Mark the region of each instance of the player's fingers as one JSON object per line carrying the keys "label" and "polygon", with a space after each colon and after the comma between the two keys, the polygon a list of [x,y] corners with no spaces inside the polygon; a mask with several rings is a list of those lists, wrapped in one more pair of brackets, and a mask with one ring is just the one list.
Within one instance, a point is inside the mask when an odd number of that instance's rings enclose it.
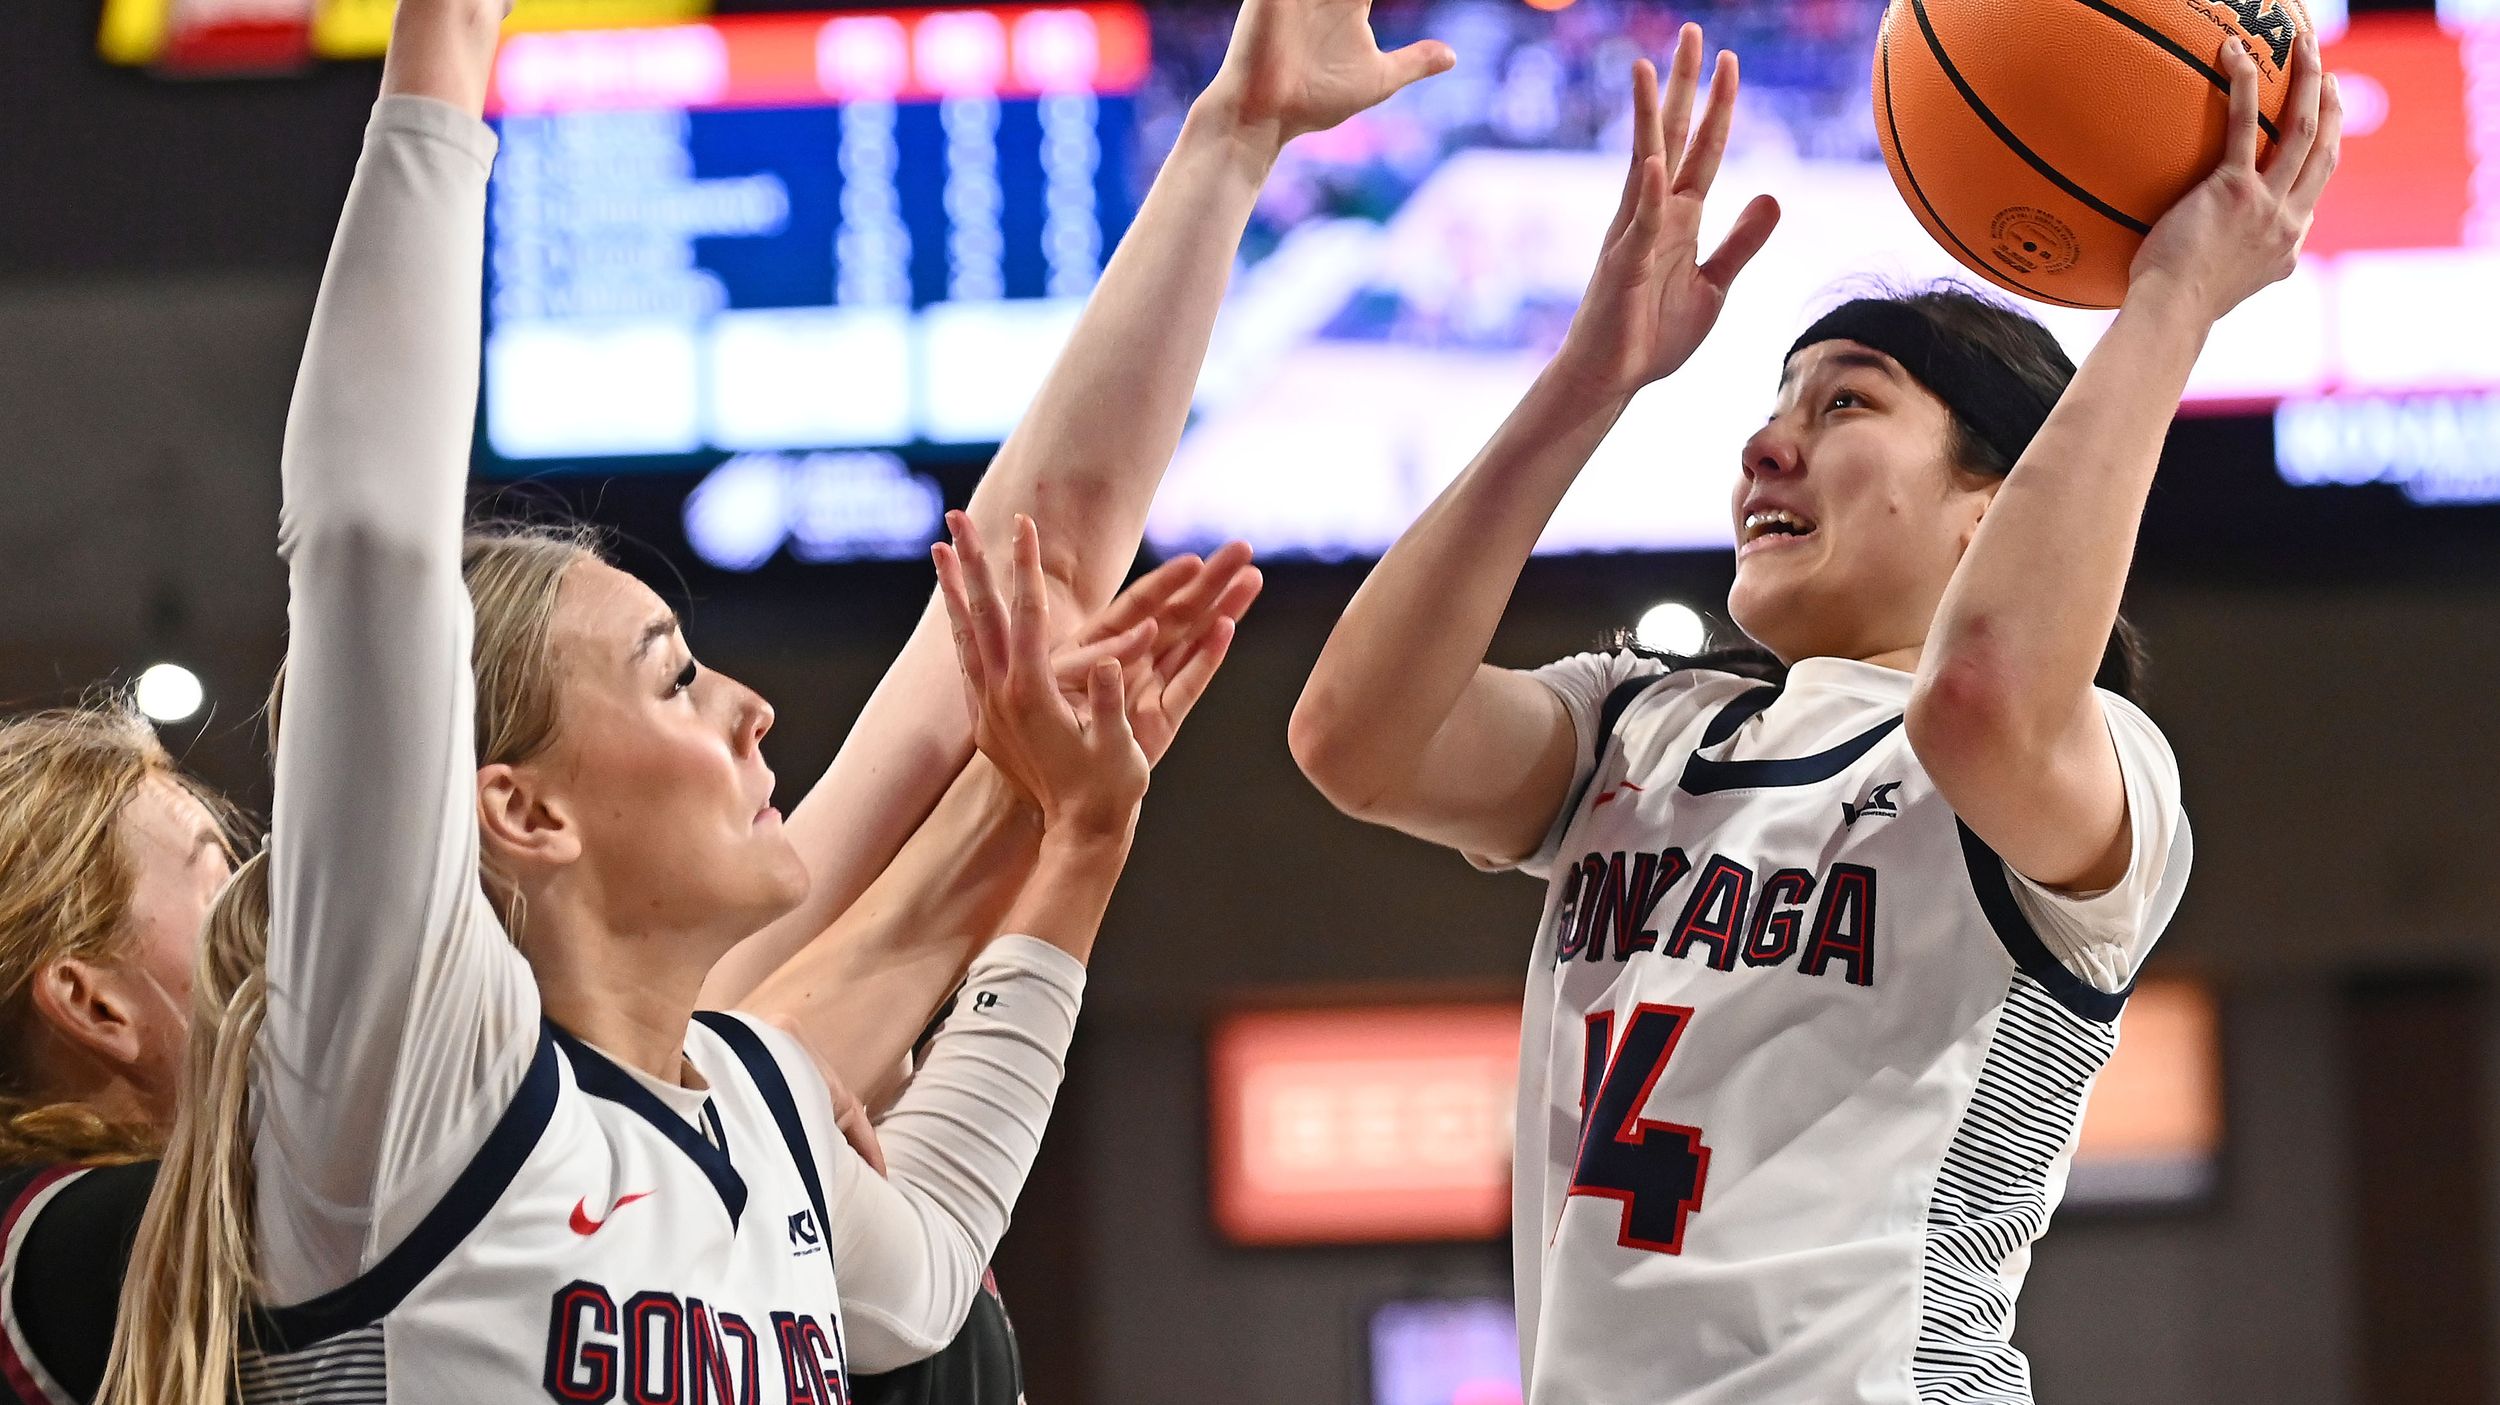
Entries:
{"label": "player's fingers", "polygon": [[1037,528],[1030,517],[1018,513],[1014,527],[1010,639],[1013,652],[1009,667],[1031,681],[1048,678],[1046,580],[1041,565]]}
{"label": "player's fingers", "polygon": [[2321,134],[2322,64],[2313,27],[2304,26],[2295,42],[2290,61],[2291,85],[2278,120],[2279,140],[2265,167],[2266,182],[2277,194],[2288,192],[2298,179]]}
{"label": "player's fingers", "polygon": [[975,690],[979,689],[983,675],[981,650],[974,636],[972,610],[966,591],[964,570],[958,554],[950,544],[941,542],[932,545],[931,552],[938,578],[941,596],[949,615],[950,631],[962,671]]}
{"label": "player's fingers", "polygon": [[1660,152],[1660,82],[1656,66],[1646,57],[1636,60],[1632,69],[1633,131],[1632,159],[1635,163]]}
{"label": "player's fingers", "polygon": [[1155,619],[1141,621],[1118,635],[1063,649],[1052,656],[1053,675],[1065,680],[1082,679],[1097,661],[1106,658],[1133,659],[1147,657],[1153,652],[1160,625]]}
{"label": "player's fingers", "polygon": [[1095,745],[1119,751],[1135,744],[1127,714],[1121,665],[1115,660],[1106,660],[1097,664],[1089,678],[1088,696],[1089,714],[1088,735]]}
{"label": "player's fingers", "polygon": [[1627,238],[1636,257],[1646,258],[1657,243],[1664,229],[1668,187],[1666,158],[1652,156],[1635,170],[1639,186],[1633,220]]}
{"label": "player's fingers", "polygon": [[1722,50],[1717,58],[1704,115],[1679,168],[1671,188],[1676,193],[1705,194],[1715,178],[1729,138],[1739,83],[1738,63],[1733,50]]}
{"label": "player's fingers", "polygon": [[1005,679],[1009,661],[1009,621],[995,574],[985,554],[979,530],[968,514],[954,511],[946,518],[961,565],[960,579],[967,606],[966,619],[978,654],[985,683]]}
{"label": "player's fingers", "polygon": [[2340,143],[2343,121],[2343,109],[2337,84],[2329,77],[2321,112],[2321,131],[2288,197],[2293,211],[2304,219],[2313,213],[2340,160]]}
{"label": "player's fingers", "polygon": [[1219,596],[1194,620],[1186,631],[1176,631],[1157,644],[1154,663],[1158,676],[1167,679],[1175,675],[1189,655],[1219,623],[1236,624],[1245,615],[1263,589],[1264,574],[1254,567],[1246,567],[1235,574]]}
{"label": "player's fingers", "polygon": [[1634,144],[1618,206],[1611,220],[1601,248],[1610,247],[1619,240],[1632,221],[1638,204],[1645,161],[1656,132],[1657,78],[1655,68],[1645,59],[1635,60],[1633,75],[1634,97]]}
{"label": "player's fingers", "polygon": [[1780,208],[1773,197],[1763,193],[1748,203],[1714,253],[1699,269],[1703,277],[1722,290],[1727,288],[1755,254],[1759,252],[1776,226],[1780,216]]}
{"label": "player's fingers", "polygon": [[1185,554],[1163,562],[1125,587],[1095,616],[1084,634],[1088,641],[1124,631],[1140,621],[1160,615],[1169,600],[1197,578],[1205,563],[1197,554]]}
{"label": "player's fingers", "polygon": [[1425,78],[1447,71],[1455,65],[1456,55],[1449,45],[1439,40],[1421,40],[1384,55],[1385,69],[1389,80],[1383,98]]}
{"label": "player's fingers", "polygon": [[1171,727],[1178,728],[1202,695],[1227,656],[1237,632],[1231,620],[1225,619],[1217,622],[1165,686],[1162,701],[1163,709]]}
{"label": "player's fingers", "polygon": [[1656,108],[1656,126],[1648,152],[1671,162],[1677,159],[1691,130],[1692,110],[1700,80],[1704,46],[1701,26],[1689,22],[1681,27],[1663,91]]}
{"label": "player's fingers", "polygon": [[2238,35],[2225,35],[2220,62],[2229,82],[2223,167],[2255,171],[2260,139],[2260,73]]}

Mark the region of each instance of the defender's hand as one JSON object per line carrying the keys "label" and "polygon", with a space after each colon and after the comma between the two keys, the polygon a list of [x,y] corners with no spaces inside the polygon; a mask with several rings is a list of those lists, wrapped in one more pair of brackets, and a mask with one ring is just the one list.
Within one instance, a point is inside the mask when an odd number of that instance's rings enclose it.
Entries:
{"label": "defender's hand", "polygon": [[1037,528],[1028,517],[1017,516],[1010,587],[1004,598],[970,517],[958,512],[947,515],[953,542],[931,548],[964,674],[976,745],[1041,813],[1045,830],[1076,836],[1126,836],[1147,786],[1150,763],[1131,730],[1123,702],[1123,668],[1116,658],[1096,658],[1089,668],[1084,706],[1072,708],[1052,676],[1047,650],[1050,631]]}
{"label": "defender's hand", "polygon": [[1301,134],[1330,128],[1422,78],[1448,70],[1456,60],[1448,45],[1429,39],[1383,54],[1370,27],[1370,0],[1244,0],[1222,66],[1200,101],[1245,126],[1266,133],[1277,147]]}

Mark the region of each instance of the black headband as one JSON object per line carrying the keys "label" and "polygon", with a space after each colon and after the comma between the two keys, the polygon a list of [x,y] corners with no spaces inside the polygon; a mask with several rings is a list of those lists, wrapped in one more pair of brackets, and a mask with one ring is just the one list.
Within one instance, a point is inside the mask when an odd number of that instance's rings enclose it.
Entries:
{"label": "black headband", "polygon": [[1789,349],[1783,364],[1809,345],[1832,340],[1851,340],[1888,355],[2011,464],[2019,458],[2054,406],[2055,396],[2044,398],[1995,356],[1941,332],[1929,319],[1901,301],[1863,297],[1846,303],[1817,320]]}

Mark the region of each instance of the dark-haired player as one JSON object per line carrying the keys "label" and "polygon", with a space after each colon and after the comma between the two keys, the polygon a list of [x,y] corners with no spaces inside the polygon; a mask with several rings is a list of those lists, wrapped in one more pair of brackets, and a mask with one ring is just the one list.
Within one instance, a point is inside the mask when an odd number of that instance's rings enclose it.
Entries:
{"label": "dark-haired player", "polygon": [[1291,738],[1302,769],[1345,811],[1550,880],[1527,987],[1516,1146],[1515,1269],[1528,1399],[1553,1402],[2029,1401],[2028,1367],[2008,1339],[2029,1252],[2061,1194],[2087,1092],[2110,1052],[2136,967],[2173,912],[2190,863],[2174,761],[2157,729],[2104,680],[2134,538],[2166,428],[2208,329],[2231,307],[2288,272],[2336,156],[2340,111],[2304,33],[2279,149],[2260,163],[2255,64],[2231,44],[2229,142],[2220,167],[2164,216],[2137,257],[2124,309],[2079,371],[2029,317],[1957,290],[1849,302],[1814,324],[1785,357],[1769,422],[1742,447],[1731,507],[1738,551],[1730,613],[1769,656],[1766,680],[1705,659],[1666,669],[1632,652],[1578,657],[1526,674],[1482,662],[1518,572],[1560,499],[1634,392],[1680,367],[1710,330],[1730,281],[1770,234],[1777,207],[1757,198],[1707,261],[1695,239],[1734,109],[1735,61],[1722,54],[1705,113],[1687,145],[1702,40],[1686,28],[1660,104],[1655,72],[1639,66],[1632,170],[1593,280],[1562,350],[1483,453],[1389,552],[1347,610],[1296,709]]}

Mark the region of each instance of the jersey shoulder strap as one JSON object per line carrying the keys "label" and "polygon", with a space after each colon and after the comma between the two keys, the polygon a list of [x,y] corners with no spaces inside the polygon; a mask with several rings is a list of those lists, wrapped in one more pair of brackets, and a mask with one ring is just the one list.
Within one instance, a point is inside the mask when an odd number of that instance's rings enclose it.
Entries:
{"label": "jersey shoulder strap", "polygon": [[816,1159],[794,1093],[780,1065],[761,1036],[743,1019],[725,1011],[698,1011],[694,1017],[716,1033],[742,1063],[780,1131],[804,1185],[821,1234],[831,1234],[827,1203]]}

